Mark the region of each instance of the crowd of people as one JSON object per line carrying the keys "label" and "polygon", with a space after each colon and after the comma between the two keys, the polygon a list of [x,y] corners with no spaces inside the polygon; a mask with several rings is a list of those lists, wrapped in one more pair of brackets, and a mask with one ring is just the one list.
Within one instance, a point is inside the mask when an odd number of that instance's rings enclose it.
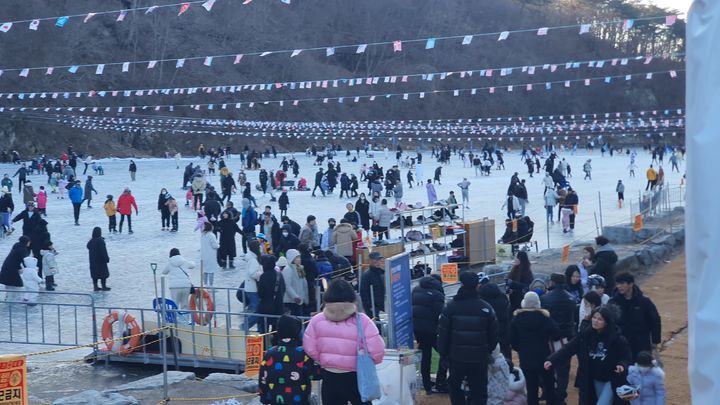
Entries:
{"label": "crowd of people", "polygon": [[[429,205],[441,203],[470,208],[470,180],[457,183],[462,199],[459,205],[452,190],[444,200],[438,197],[435,186],[442,184],[442,169],[455,154],[479,176],[491,176],[491,169],[504,170],[504,151],[487,145],[477,154],[449,146],[431,149],[431,158],[439,162],[430,179],[423,175],[423,152],[407,153],[398,149],[396,163],[386,170],[376,161],[362,166],[359,174],[343,171],[333,146],[324,151],[313,148],[307,152],[318,157],[312,196],[332,195],[339,189],[339,198],[345,200],[345,211],[322,230],[314,214],[298,222],[287,216],[290,190],[310,190],[296,159],[284,157],[276,169],[265,165],[276,150],[240,152],[242,168],[235,177],[226,162],[230,148],[209,149],[197,148],[207,167],[189,162],[181,174],[186,207],[196,213],[204,286],[214,286],[214,274],[223,269],[243,268],[238,297],[245,307],[244,330],[275,333],[275,346],[266,352],[259,384],[262,403],[304,403],[310,393],[308,381],[322,377],[324,403],[360,403],[356,374],[358,328],[361,332],[374,363],[382,361],[385,346],[378,327],[385,311],[384,257],[376,252],[371,253],[359,281],[352,277],[358,254],[369,233],[376,240],[388,239],[392,220],[407,206],[403,198],[403,182],[410,188],[425,185]],[[461,273],[459,291],[450,299],[436,273],[420,279],[412,294],[414,335],[422,355],[421,368],[422,384],[427,394],[449,393],[452,403],[507,403],[525,397],[530,405],[543,400],[550,404],[563,404],[567,398],[571,356],[578,356],[577,385],[582,403],[608,404],[619,401],[616,389],[625,384],[635,385],[661,373],[652,365],[653,351],[660,338],[660,319],[652,302],[643,295],[631,274],[613,274],[617,257],[606,238],[598,236],[595,248],[587,247],[581,261],[550,277],[546,291],[536,288],[527,252],[516,252],[512,269],[503,289],[484,274]],[[25,209],[13,217],[13,182],[7,174],[3,179],[0,206],[5,234],[13,234],[15,223],[22,222],[22,234],[1,267],[0,284],[7,286],[9,300],[35,304],[41,285],[53,292],[57,271],[56,251],[47,228],[47,194],[43,185],[35,192],[30,176],[35,172],[47,174],[49,189],[62,201],[66,191],[73,208],[74,224],[79,226],[83,205],[90,210],[95,190],[92,177],[105,175],[101,163],[88,156],[82,158],[70,148],[55,163],[43,156],[28,165],[22,162],[16,174]],[[571,166],[550,149],[542,166],[538,150],[525,149],[521,157],[527,164],[530,177],[545,168],[543,200],[548,222],[561,221],[564,232],[573,232],[579,199],[571,184]],[[534,224],[525,211],[529,200],[525,179],[513,173],[502,209],[507,211],[506,231],[500,241],[516,245],[531,239]],[[170,296],[180,309],[187,309],[194,284],[190,273],[199,266],[173,247],[162,273],[167,276]],[[103,205],[109,233],[132,232],[132,216],[140,211],[130,188],[125,186],[116,201],[109,193]],[[90,277],[95,291],[109,291],[109,257],[101,226],[95,226],[87,246]],[[161,230],[173,233],[179,230],[178,212],[182,204],[164,187],[156,198]],[[288,370],[270,367],[289,350],[296,360]],[[434,382],[430,371],[433,348],[441,355]],[[82,183],[78,175],[78,161],[94,171]],[[271,204],[259,212],[257,193],[270,196]],[[128,169],[130,182],[135,181],[139,166],[131,160]],[[303,335],[298,316],[312,318]],[[663,397],[661,378],[655,378],[657,399]],[[652,182],[648,168],[648,188],[658,185],[658,174]],[[582,168],[591,181],[590,160]],[[323,289],[322,302],[317,302],[316,288]],[[291,373],[301,376],[282,385]],[[250,170],[257,170],[257,181],[249,178]],[[620,202],[625,188],[616,187]],[[219,176],[218,190],[213,185],[213,176]],[[240,235],[242,254],[235,242]],[[513,351],[520,363],[511,362]],[[364,181],[368,192],[359,190]]]}

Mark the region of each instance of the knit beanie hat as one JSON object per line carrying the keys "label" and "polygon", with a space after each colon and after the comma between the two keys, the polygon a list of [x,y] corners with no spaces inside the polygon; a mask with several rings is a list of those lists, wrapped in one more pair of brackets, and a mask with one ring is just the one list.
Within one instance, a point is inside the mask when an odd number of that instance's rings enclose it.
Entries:
{"label": "knit beanie hat", "polygon": [[302,323],[297,317],[289,315],[284,315],[278,319],[277,329],[278,339],[284,339],[288,338],[299,339],[302,327]]}
{"label": "knit beanie hat", "polygon": [[526,293],[521,303],[521,307],[524,309],[537,309],[541,308],[540,301],[538,294],[532,291]]}

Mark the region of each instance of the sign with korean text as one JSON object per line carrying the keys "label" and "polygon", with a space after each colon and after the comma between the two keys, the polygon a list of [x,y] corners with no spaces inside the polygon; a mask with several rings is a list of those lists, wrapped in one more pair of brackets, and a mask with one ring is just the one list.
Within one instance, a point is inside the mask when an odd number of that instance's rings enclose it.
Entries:
{"label": "sign with korean text", "polygon": [[441,265],[441,278],[443,283],[457,283],[459,280],[458,267],[458,263],[445,263]]}
{"label": "sign with korean text", "polygon": [[261,336],[246,336],[246,352],[245,375],[249,377],[258,375],[263,357],[264,351],[264,337],[260,335]]}
{"label": "sign with korean text", "polygon": [[27,370],[26,357],[21,355],[0,355],[0,404],[5,405],[28,405],[27,376]]}

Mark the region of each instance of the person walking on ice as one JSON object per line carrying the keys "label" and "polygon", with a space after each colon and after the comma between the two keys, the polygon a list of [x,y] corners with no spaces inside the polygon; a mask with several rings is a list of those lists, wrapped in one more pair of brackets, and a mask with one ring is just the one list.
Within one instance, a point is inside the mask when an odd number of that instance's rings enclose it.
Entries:
{"label": "person walking on ice", "polygon": [[583,168],[584,173],[585,171],[585,175],[584,180],[592,180],[591,173],[592,168],[591,165],[591,159],[589,159],[584,163]]}
{"label": "person walking on ice", "polygon": [[458,187],[460,187],[461,191],[462,203],[465,208],[469,209],[469,187],[471,183],[466,179],[468,178],[463,178],[462,182],[458,183]]}
{"label": "person walking on ice", "polygon": [[624,195],[625,187],[621,180],[618,180],[617,187],[616,185],[616,190],[618,197],[618,208],[620,208],[621,210],[624,200]]}

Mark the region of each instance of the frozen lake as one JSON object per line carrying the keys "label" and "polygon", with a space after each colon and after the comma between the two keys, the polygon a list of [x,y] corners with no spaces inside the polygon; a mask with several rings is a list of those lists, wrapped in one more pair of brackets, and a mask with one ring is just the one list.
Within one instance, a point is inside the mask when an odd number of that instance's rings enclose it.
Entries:
{"label": "frozen lake", "polygon": [[[183,168],[189,161],[207,166],[198,158],[182,160],[177,170],[174,159],[135,159],[138,166],[137,181],[131,183],[128,169],[129,159],[103,159],[105,176],[94,176],[94,185],[98,192],[94,197],[92,210],[83,206],[79,226],[73,226],[72,205],[68,199],[57,199],[55,194],[48,194],[47,220],[54,244],[60,254],[57,258],[60,270],[56,280],[60,292],[81,292],[93,295],[96,305],[112,307],[150,307],[155,292],[150,262],[158,262],[158,272],[164,267],[171,247],[179,248],[184,257],[199,263],[199,232],[194,232],[196,213],[183,205],[185,193],[181,188]],[[618,178],[626,185],[626,199],[636,198],[646,185],[645,172],[651,160],[650,155],[640,150],[637,159],[637,178],[628,178],[629,156],[617,154],[613,157],[606,153],[603,158],[597,150],[591,156],[584,151],[575,154],[560,153],[572,166],[573,178],[569,179],[580,198],[579,213],[574,232],[563,234],[560,224],[550,225],[550,246],[556,248],[575,240],[591,240],[596,234],[595,211],[599,215],[598,192],[602,194],[603,225],[630,222],[630,214],[628,200],[622,210],[617,207],[615,189]],[[435,185],[439,198],[446,198],[452,189],[460,197],[458,183],[466,176],[470,182],[470,209],[465,210],[465,219],[494,218],[498,239],[503,232],[505,213],[501,208],[511,175],[516,171],[526,180],[530,202],[525,213],[535,221],[535,238],[542,249],[547,247],[545,219],[544,215],[542,173],[530,179],[518,151],[505,153],[506,171],[492,171],[490,177],[476,177],[472,167],[464,167],[458,156],[452,156],[451,165],[443,167],[442,186]],[[356,199],[339,199],[339,188],[334,195],[312,198],[310,192],[289,192],[290,204],[288,215],[302,226],[308,214],[316,215],[321,230],[326,229],[328,217],[340,219],[345,212],[345,203]],[[133,218],[134,234],[106,235],[107,218],[102,207],[106,194],[112,194],[116,200],[125,186],[130,186],[139,206],[139,216]],[[89,273],[86,244],[95,225],[103,229],[110,258],[110,292],[94,293]],[[155,209],[159,192],[164,186],[180,202],[179,233],[161,232],[160,213]],[[362,150],[357,163],[347,162],[343,151],[337,159],[341,162],[342,170],[359,175],[361,163],[371,165],[374,159],[386,169],[394,165],[394,152],[386,159],[382,152],[375,154],[375,159],[365,158]],[[242,265],[234,270],[222,271],[215,276],[215,286],[235,288],[240,284]],[[312,187],[317,166],[311,165],[314,159],[302,153],[295,153],[300,165],[300,173]],[[417,201],[427,203],[425,187],[408,188],[405,181],[407,169],[401,169],[404,186],[404,201],[410,203]],[[16,223],[16,232],[11,237],[0,240],[0,257],[4,258],[21,233],[21,223]],[[666,156],[666,184],[678,185],[684,172],[684,162],[680,162],[680,173],[672,173]],[[423,154],[424,173],[427,180],[438,165],[426,150]],[[37,346],[1,345],[0,353],[37,351]],[[275,215],[279,217],[278,203],[269,203],[270,197],[254,191],[260,210],[265,205],[271,205]],[[582,165],[588,158],[592,159],[593,181],[583,181]],[[6,304],[0,302],[0,330],[9,330]],[[14,178],[13,196],[17,214],[22,207],[22,197],[17,192],[17,178]],[[266,159],[261,163],[269,170],[277,170],[281,160],[281,155],[276,159]],[[238,157],[226,161],[236,179],[239,171],[240,161]],[[37,192],[40,185],[46,185],[47,176],[35,175],[30,177]],[[0,166],[0,173],[13,174],[18,166],[7,164]],[[257,183],[258,171],[246,171],[250,183]],[[219,174],[208,180],[219,190]],[[190,274],[195,283],[199,286],[199,269]],[[241,198],[239,193],[232,198],[239,207]],[[38,309],[30,309],[29,315],[39,317]],[[90,319],[80,328],[89,331]],[[24,329],[26,325],[14,323],[12,327]],[[237,240],[238,252],[242,252],[239,234]],[[220,310],[228,307],[225,303],[219,303]],[[359,191],[368,191],[362,182]],[[81,353],[71,352],[77,359]],[[233,310],[240,304],[233,302]],[[79,163],[79,174],[84,165]]]}

